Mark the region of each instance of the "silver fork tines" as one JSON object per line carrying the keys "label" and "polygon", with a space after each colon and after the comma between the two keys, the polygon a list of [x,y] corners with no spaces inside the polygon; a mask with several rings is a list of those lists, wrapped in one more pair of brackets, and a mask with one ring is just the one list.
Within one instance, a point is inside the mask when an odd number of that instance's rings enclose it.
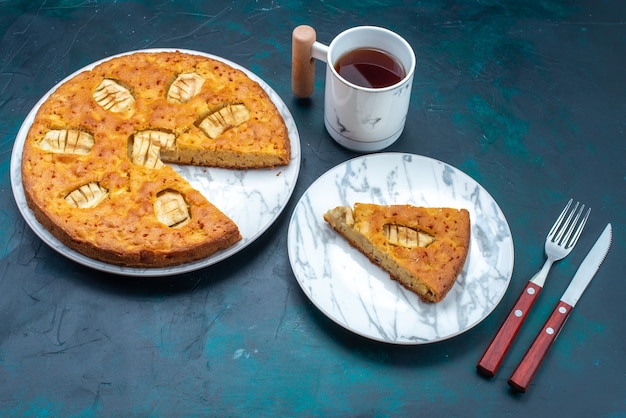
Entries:
{"label": "silver fork tines", "polygon": [[[589,208],[577,228],[574,228],[578,222],[586,206],[577,202],[572,210],[566,218],[569,209],[574,199],[570,199],[553,226],[549,232],[548,237],[549,240],[566,249],[572,249],[578,240],[590,214],[591,209]],[[577,213],[578,206],[580,206],[580,208]],[[575,218],[573,219],[575,213]]]}
{"label": "silver fork tines", "polygon": [[578,202],[574,206],[573,210],[569,211],[574,199],[570,199],[550,230],[546,238],[545,245],[545,251],[547,258],[542,268],[530,281],[542,287],[553,263],[567,256],[572,250],[579,238],[589,216],[591,209],[589,208],[581,221],[580,219],[585,207]]}

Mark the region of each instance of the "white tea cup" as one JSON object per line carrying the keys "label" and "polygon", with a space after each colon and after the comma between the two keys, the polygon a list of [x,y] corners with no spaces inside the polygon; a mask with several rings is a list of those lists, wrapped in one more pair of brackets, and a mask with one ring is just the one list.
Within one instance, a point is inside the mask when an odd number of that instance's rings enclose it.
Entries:
{"label": "white tea cup", "polygon": [[[324,103],[324,121],[327,131],[336,142],[349,149],[361,152],[369,152],[378,151],[391,145],[398,139],[404,128],[408,110],[416,62],[415,55],[409,43],[397,34],[387,29],[371,26],[360,26],[349,29],[336,36],[328,46],[316,42],[316,31],[310,26],[303,25],[295,28],[292,35],[292,89],[295,95],[301,98],[308,97],[313,93],[315,58],[326,63],[326,73]],[[356,84],[341,76],[336,68],[340,59],[350,52],[360,49],[372,49],[382,51],[394,57],[403,67],[404,77],[394,84],[383,87],[373,87]]]}

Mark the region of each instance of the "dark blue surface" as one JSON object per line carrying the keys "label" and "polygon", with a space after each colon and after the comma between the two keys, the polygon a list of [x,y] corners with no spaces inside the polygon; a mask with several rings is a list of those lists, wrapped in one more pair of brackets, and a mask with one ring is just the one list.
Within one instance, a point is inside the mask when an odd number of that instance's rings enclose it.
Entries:
{"label": "dark blue surface", "polygon": [[[480,416],[626,416],[626,240],[626,3],[619,1],[430,1],[408,2],[354,1],[320,2],[270,1],[0,1],[0,189],[5,196],[0,203],[0,416],[173,416],[206,415],[411,416],[415,415]],[[39,98],[65,76],[89,63],[119,52],[152,47],[175,47],[203,51],[227,58],[254,71],[279,93],[295,117],[302,143],[302,165],[295,193],[281,217],[259,240],[238,255],[205,270],[166,279],[138,280],[98,273],[70,262],[42,243],[24,222],[11,196],[9,169],[13,141],[26,115]],[[343,29],[363,24],[384,26],[400,33],[415,49],[418,61],[408,122],[403,136],[387,150],[422,154],[454,165],[480,182],[498,202],[510,223],[515,246],[515,268],[509,289],[498,308],[477,327],[449,341],[418,347],[389,346],[352,335],[323,316],[301,292],[290,268],[286,246],[288,221],[293,207],[309,185],[326,170],[356,155],[337,146],[323,128],[323,65],[317,64],[316,92],[310,100],[295,100],[290,90],[291,30],[300,23],[315,26],[320,41],[328,42]],[[489,381],[477,375],[474,366],[527,281],[543,264],[543,240],[552,220],[571,196],[593,207],[591,218],[575,251],[554,267],[540,298],[497,376]],[[586,252],[608,221],[614,225],[614,243],[605,263],[572,314],[526,395],[510,393],[506,381],[567,285]]]}

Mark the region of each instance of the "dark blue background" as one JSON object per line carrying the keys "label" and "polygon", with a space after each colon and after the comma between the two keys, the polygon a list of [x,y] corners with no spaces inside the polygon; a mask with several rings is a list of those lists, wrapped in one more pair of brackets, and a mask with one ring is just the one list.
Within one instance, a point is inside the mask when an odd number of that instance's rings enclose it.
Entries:
{"label": "dark blue background", "polygon": [[[366,1],[70,1],[0,1],[0,189],[0,212],[0,416],[173,416],[206,415],[411,416],[416,415],[479,416],[626,416],[626,264],[625,260],[626,204],[626,3],[619,1]],[[41,242],[24,222],[12,198],[9,171],[12,146],[22,122],[37,100],[64,77],[89,63],[120,52],[153,47],[187,48],[218,55],[247,67],[269,83],[289,105],[301,135],[302,167],[293,197],[280,218],[258,241],[237,255],[207,269],[171,278],[142,280],[103,274],[70,262]],[[439,159],[466,172],[483,185],[498,202],[509,221],[515,245],[515,267],[510,287],[498,308],[477,327],[449,341],[412,348],[371,342],[340,328],[320,313],[301,292],[289,265],[286,246],[288,220],[296,202],[310,184],[326,170],[357,155],[336,145],[323,128],[323,64],[317,63],[316,91],[310,100],[295,100],[290,90],[291,30],[300,23],[315,26],[320,41],[327,43],[342,30],[357,25],[380,25],[398,32],[413,45],[418,61],[408,121],[403,136],[387,150],[409,152]],[[554,267],[540,298],[497,376],[489,381],[477,375],[474,366],[527,281],[544,262],[543,241],[550,224],[570,196],[592,206],[592,216],[575,251]],[[586,252],[608,221],[614,225],[614,243],[605,263],[572,314],[526,395],[510,393],[506,380],[567,285]]]}

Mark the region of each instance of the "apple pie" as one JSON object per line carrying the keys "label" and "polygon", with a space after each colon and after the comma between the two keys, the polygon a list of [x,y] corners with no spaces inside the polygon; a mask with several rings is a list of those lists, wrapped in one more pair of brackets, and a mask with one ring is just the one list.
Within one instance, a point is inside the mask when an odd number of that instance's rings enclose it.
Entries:
{"label": "apple pie", "polygon": [[290,145],[286,126],[278,110],[261,86],[241,71],[221,61],[202,56],[178,52],[139,52],[115,57],[77,75],[60,85],[40,106],[25,140],[22,158],[22,179],[27,202],[39,222],[65,245],[91,258],[116,265],[135,267],[161,267],[178,265],[207,257],[234,244],[241,239],[240,230],[231,219],[194,188],[169,165],[173,163],[246,170],[287,165],[290,160]]}
{"label": "apple pie", "polygon": [[324,214],[325,221],[354,247],[376,264],[388,272],[392,278],[427,302],[440,302],[451,289],[464,266],[469,249],[470,235],[470,221],[469,212],[465,209],[419,207],[408,205],[393,205],[387,206],[364,203],[356,203],[353,209],[348,206],[340,206],[330,210]]}

